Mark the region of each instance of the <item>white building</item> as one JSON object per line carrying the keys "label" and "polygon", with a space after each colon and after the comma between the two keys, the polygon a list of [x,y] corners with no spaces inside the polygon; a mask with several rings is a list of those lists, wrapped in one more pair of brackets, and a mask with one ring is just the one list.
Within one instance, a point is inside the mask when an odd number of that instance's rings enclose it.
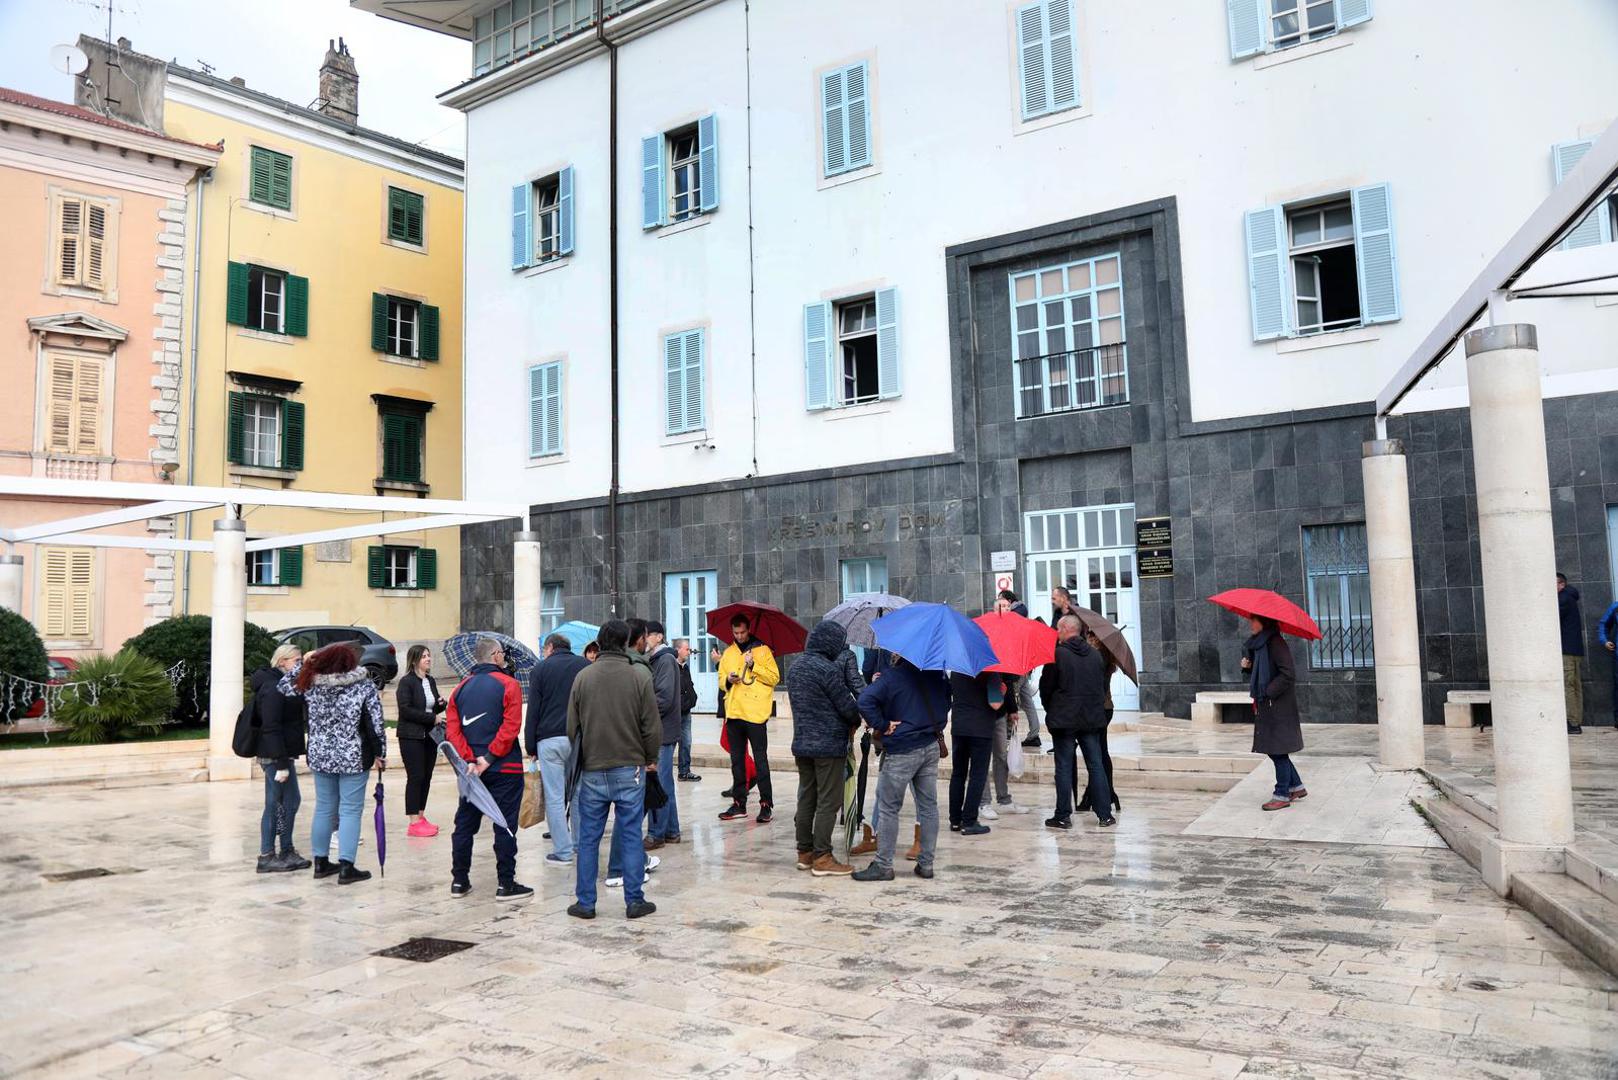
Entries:
{"label": "white building", "polygon": [[[587,0],[416,3],[352,0],[357,6],[469,39],[476,74],[442,98],[468,115],[466,243],[468,498],[520,497],[534,505],[552,608],[593,621],[615,611],[662,617],[677,631],[712,600],[761,595],[810,620],[848,590],[881,585],[914,597],[981,606],[1002,574],[1030,593],[1061,583],[1128,626],[1142,660],[1142,705],[1179,711],[1195,690],[1234,681],[1237,630],[1202,598],[1235,584],[1274,587],[1308,603],[1329,635],[1311,654],[1304,703],[1317,717],[1370,718],[1370,621],[1358,459],[1377,391],[1591,138],[1618,115],[1618,8],[1601,0],[1561,0],[1529,14],[1509,0],[1205,0],[1168,5],[1051,0],[1024,3],[684,0],[611,1],[599,35]],[[1389,429],[1408,444],[1429,699],[1486,681],[1461,363],[1432,375]],[[1597,615],[1613,590],[1606,504],[1618,502],[1618,450],[1606,479],[1595,435],[1618,427],[1612,355],[1618,308],[1582,297],[1539,317],[1562,563]],[[467,530],[467,624],[507,621],[509,543]],[[1172,575],[1136,580],[1135,519],[1169,518]],[[616,280],[619,491],[612,493],[613,284]],[[1575,234],[1575,246],[1618,236],[1611,209]],[[1016,552],[1012,571],[991,571],[991,552]]]}

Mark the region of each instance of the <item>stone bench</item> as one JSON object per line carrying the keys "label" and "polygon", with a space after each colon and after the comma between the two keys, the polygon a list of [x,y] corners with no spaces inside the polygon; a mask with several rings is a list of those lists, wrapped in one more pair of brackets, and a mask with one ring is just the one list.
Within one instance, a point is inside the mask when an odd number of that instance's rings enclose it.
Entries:
{"label": "stone bench", "polygon": [[1444,707],[1444,722],[1446,728],[1470,728],[1474,726],[1474,714],[1477,707],[1491,705],[1491,691],[1449,691]]}
{"label": "stone bench", "polygon": [[1252,699],[1249,690],[1235,691],[1202,691],[1197,693],[1191,709],[1191,718],[1193,727],[1202,728],[1217,728],[1222,725],[1222,708],[1227,705],[1243,705],[1251,716]]}

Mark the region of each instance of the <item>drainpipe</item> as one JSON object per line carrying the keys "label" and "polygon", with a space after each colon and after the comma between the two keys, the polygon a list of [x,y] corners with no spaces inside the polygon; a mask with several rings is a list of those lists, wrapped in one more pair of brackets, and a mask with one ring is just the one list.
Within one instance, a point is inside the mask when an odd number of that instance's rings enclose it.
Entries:
{"label": "drainpipe", "polygon": [[617,46],[606,36],[604,20],[604,0],[595,0],[594,9],[597,39],[607,51],[609,60],[609,282],[610,480],[608,503],[609,616],[618,617],[620,602],[620,564],[618,546],[618,506],[620,491],[620,386],[618,204],[618,61]]}
{"label": "drainpipe", "polygon": [[[193,242],[191,316],[189,368],[186,484],[195,485],[194,471],[196,450],[198,343],[202,273],[200,260],[203,231],[205,201],[203,187],[213,180],[213,169],[200,174],[196,186],[196,221]],[[189,615],[191,552],[188,548],[182,555],[180,615]],[[192,539],[194,512],[185,515],[185,539]]]}
{"label": "drainpipe", "polygon": [[756,303],[757,293],[755,243],[753,164],[753,113],[752,102],[750,0],[744,0],[744,37],[746,100],[746,142],[749,292],[749,335],[751,395],[751,478],[759,475],[759,415],[757,381],[757,360]]}

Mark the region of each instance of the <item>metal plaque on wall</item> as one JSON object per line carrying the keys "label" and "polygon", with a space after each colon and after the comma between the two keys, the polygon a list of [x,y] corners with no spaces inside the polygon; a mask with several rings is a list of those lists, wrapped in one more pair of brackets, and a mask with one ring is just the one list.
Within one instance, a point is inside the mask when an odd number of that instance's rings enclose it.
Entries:
{"label": "metal plaque on wall", "polygon": [[1174,572],[1174,564],[1172,551],[1168,549],[1152,549],[1150,550],[1138,550],[1136,554],[1137,566],[1137,576],[1142,579],[1172,577]]}
{"label": "metal plaque on wall", "polygon": [[1171,519],[1167,516],[1136,519],[1136,549],[1169,549],[1172,545],[1172,532]]}

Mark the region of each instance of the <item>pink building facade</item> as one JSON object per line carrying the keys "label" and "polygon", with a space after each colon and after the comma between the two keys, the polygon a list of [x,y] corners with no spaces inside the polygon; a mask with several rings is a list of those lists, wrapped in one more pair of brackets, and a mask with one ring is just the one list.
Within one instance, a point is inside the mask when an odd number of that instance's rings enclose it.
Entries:
{"label": "pink building facade", "polygon": [[[0,474],[59,479],[167,483],[178,467],[188,342],[185,332],[188,222],[196,184],[218,160],[219,150],[114,121],[87,109],[0,88],[0,199],[7,221],[0,242]],[[174,530],[170,518],[112,529],[131,538],[129,547],[89,548],[43,538],[38,543],[7,545],[0,558],[21,570],[20,609],[35,624],[53,656],[116,651],[131,634],[176,611],[174,554],[141,548],[140,538]],[[11,528],[109,509],[112,504],[86,502],[73,507],[0,498],[0,526]]]}

